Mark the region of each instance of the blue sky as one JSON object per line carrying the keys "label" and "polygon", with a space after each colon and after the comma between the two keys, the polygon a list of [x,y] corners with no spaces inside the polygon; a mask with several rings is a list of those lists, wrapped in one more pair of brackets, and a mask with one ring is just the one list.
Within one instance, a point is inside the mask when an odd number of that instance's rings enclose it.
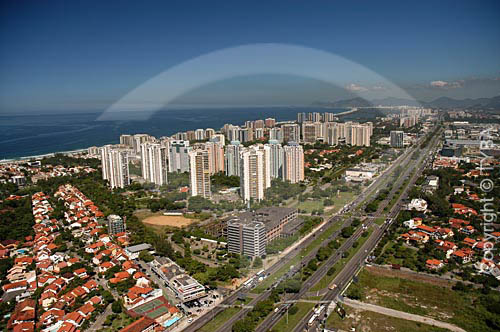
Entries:
{"label": "blue sky", "polygon": [[[263,1],[258,3],[233,1],[12,1],[1,1],[0,16],[0,113],[64,110],[102,110],[147,80],[187,60],[225,48],[258,43],[279,43],[302,46],[325,51],[353,61],[387,78],[418,99],[429,100],[443,95],[458,98],[488,97],[500,94],[500,7],[499,1]],[[351,81],[346,76],[340,87],[316,80],[278,75],[256,75],[252,77],[235,78],[203,86],[179,98],[176,102],[188,104],[306,104],[318,100],[333,100],[358,94],[376,98],[373,88],[378,82],[365,82],[359,77]],[[309,65],[305,57],[304,66]]]}

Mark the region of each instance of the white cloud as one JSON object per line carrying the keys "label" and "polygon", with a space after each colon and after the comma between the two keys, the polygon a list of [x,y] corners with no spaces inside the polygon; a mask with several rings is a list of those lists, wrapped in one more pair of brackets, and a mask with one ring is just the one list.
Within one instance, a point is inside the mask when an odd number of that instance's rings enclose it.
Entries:
{"label": "white cloud", "polygon": [[436,81],[434,81],[430,82],[430,86],[433,87],[437,88],[448,89],[459,88],[463,86],[464,82],[463,80],[460,81],[450,82],[438,80]]}
{"label": "white cloud", "polygon": [[348,84],[350,85],[345,86],[345,90],[346,89],[353,92],[363,92],[368,90],[368,89],[364,87],[354,83]]}

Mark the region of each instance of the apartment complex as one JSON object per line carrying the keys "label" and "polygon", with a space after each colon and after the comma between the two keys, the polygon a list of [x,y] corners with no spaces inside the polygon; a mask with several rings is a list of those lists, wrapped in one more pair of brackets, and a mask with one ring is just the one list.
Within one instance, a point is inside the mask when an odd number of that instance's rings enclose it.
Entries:
{"label": "apartment complex", "polygon": [[231,143],[225,147],[225,172],[227,176],[241,176],[240,161],[240,154],[242,147],[239,141],[231,141]]}
{"label": "apartment complex", "polygon": [[294,142],[290,142],[289,144],[283,147],[284,154],[283,161],[283,168],[282,177],[284,181],[288,181],[292,183],[296,183],[300,182],[304,180],[304,157],[303,148],[299,144]]}
{"label": "apartment complex", "polygon": [[114,235],[120,233],[125,232],[125,224],[123,220],[120,216],[116,215],[109,215],[108,218],[108,232],[110,235]]}
{"label": "apartment complex", "polygon": [[168,161],[168,147],[162,145],[158,143],[143,143],[141,146],[141,157],[142,165],[141,163],[142,174],[143,178],[147,181],[155,184],[160,186],[167,183]]}
{"label": "apartment complex", "polygon": [[103,179],[108,181],[111,188],[123,188],[130,184],[129,165],[129,154],[132,151],[123,145],[106,145],[101,148],[101,157],[102,173]]}
{"label": "apartment complex", "polygon": [[254,200],[257,201],[264,199],[264,192],[266,188],[270,187],[271,182],[270,173],[270,148],[267,146],[252,146],[242,151],[240,155],[241,158],[240,163],[241,173],[240,180],[240,191],[242,198],[246,201]]}
{"label": "apartment complex", "polygon": [[169,145],[168,168],[169,172],[176,172],[183,173],[189,171],[189,159],[188,155],[192,148],[187,140],[172,140]]}
{"label": "apartment complex", "polygon": [[211,198],[210,169],[210,160],[209,151],[204,149],[191,150],[188,155],[189,159],[190,171],[190,184],[191,196],[200,196],[206,198]]}

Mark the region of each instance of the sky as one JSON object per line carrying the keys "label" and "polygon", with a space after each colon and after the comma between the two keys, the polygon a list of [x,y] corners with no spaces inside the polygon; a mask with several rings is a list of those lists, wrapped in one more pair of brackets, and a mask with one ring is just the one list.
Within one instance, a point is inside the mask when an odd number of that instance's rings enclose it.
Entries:
{"label": "sky", "polygon": [[[500,3],[495,1],[258,1],[30,1],[1,0],[0,5],[0,114],[39,112],[104,110],[149,80],[192,59],[202,58],[213,53],[221,54],[219,63],[207,63],[213,70],[224,69],[224,65],[245,66],[252,61],[260,66],[254,72],[239,76],[214,77],[214,81],[203,80],[204,68],[184,68],[184,72],[192,70],[191,83],[170,103],[190,105],[283,105],[296,104],[307,105],[313,102],[335,100],[357,96],[372,98],[391,96],[394,91],[386,87],[392,83],[403,89],[413,98],[426,101],[443,96],[461,99],[500,96]],[[314,74],[305,77],[298,71],[274,73],[268,53],[257,52],[247,57],[229,59],[222,50],[231,49],[243,45],[269,45],[291,45],[321,51],[346,60],[353,65],[353,72],[375,73],[382,78],[374,82],[373,76],[347,75],[345,68],[335,68],[339,63],[316,63],[312,55],[302,54],[301,64],[293,64]],[[334,77],[330,80],[320,77],[321,66],[328,66]],[[188,78],[171,76],[168,81],[183,85]],[[287,54],[279,53],[285,63],[289,60]],[[170,86],[157,86],[159,93]]]}

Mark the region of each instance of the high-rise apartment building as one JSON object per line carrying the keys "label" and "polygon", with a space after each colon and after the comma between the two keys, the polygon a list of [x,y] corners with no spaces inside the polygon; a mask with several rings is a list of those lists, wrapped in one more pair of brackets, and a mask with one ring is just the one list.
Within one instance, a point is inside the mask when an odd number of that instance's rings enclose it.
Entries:
{"label": "high-rise apartment building", "polygon": [[169,172],[178,172],[183,173],[189,171],[189,160],[188,153],[193,149],[190,146],[189,141],[185,140],[174,140],[170,142],[169,150],[168,165]]}
{"label": "high-rise apartment building", "polygon": [[168,161],[168,147],[162,145],[158,143],[143,143],[141,146],[141,161],[142,177],[147,181],[155,184],[159,186],[167,184]]}
{"label": "high-rise apartment building", "polygon": [[195,132],[195,140],[204,140],[205,138],[205,130],[203,129],[196,129]]}
{"label": "high-rise apartment building", "polygon": [[204,149],[208,150],[210,161],[210,174],[212,175],[220,172],[224,172],[224,146],[219,143],[210,141],[204,144]]}
{"label": "high-rise apartment building", "polygon": [[281,128],[276,127],[269,129],[269,139],[271,140],[275,140],[282,144],[283,141],[283,133]]}
{"label": "high-rise apartment building", "polygon": [[285,124],[280,128],[282,129],[283,137],[283,142],[290,142],[288,141],[299,142],[300,140],[300,130],[299,125],[295,124]]}
{"label": "high-rise apartment building", "polygon": [[313,122],[304,122],[302,125],[302,141],[305,143],[313,143],[316,141],[317,135],[317,127],[315,123]]}
{"label": "high-rise apartment building", "polygon": [[211,128],[207,128],[206,130],[205,128],[205,132],[204,135],[205,139],[209,139],[210,140],[215,134],[215,130]]}
{"label": "high-rise apartment building", "polygon": [[242,146],[239,141],[233,141],[225,147],[225,172],[227,176],[240,176],[241,172],[240,165],[240,154]]}
{"label": "high-rise apartment building", "polygon": [[190,184],[191,196],[201,196],[205,198],[211,198],[210,169],[210,158],[208,150],[196,149],[198,150],[193,150],[188,153],[189,158],[190,172]]}
{"label": "high-rise apartment building", "polygon": [[270,147],[270,175],[271,179],[278,178],[282,178],[283,166],[284,150],[280,143],[276,140],[269,140],[269,144],[266,145]]}
{"label": "high-rise apartment building", "polygon": [[240,157],[241,155],[240,165],[241,169],[240,174],[240,190],[242,198],[246,201],[252,200],[259,201],[264,199],[264,190],[270,186],[270,170],[269,166],[270,154],[270,148],[265,146],[251,146],[241,152]]}
{"label": "high-rise apartment building", "polygon": [[297,143],[292,142],[287,145],[283,147],[284,152],[283,167],[283,180],[288,181],[292,183],[296,183],[304,181],[304,155],[302,146]]}
{"label": "high-rise apartment building", "polygon": [[103,179],[108,180],[109,184],[111,188],[123,188],[130,184],[129,167],[129,154],[133,152],[124,145],[106,145],[101,148],[101,162]]}
{"label": "high-rise apartment building", "polygon": [[404,147],[404,132],[402,131],[391,131],[390,134],[390,143],[391,147],[400,148]]}
{"label": "high-rise apartment building", "polygon": [[114,235],[120,233],[125,232],[125,224],[123,220],[120,216],[116,215],[109,215],[108,218],[108,232],[110,235]]}
{"label": "high-rise apartment building", "polygon": [[265,125],[267,128],[271,128],[275,127],[276,121],[274,118],[266,118],[265,121]]}

